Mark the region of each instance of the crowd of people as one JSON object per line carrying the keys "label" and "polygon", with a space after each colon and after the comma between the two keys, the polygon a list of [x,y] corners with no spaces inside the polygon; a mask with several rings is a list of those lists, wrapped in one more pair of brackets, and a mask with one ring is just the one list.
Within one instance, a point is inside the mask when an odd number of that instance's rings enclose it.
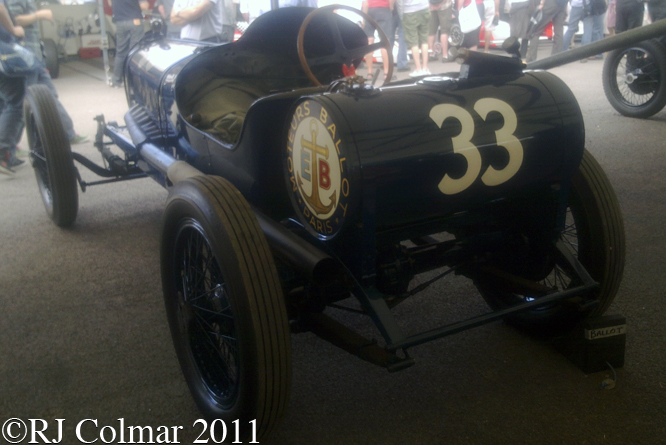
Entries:
{"label": "crowd of people", "polygon": [[[337,3],[360,9],[374,20],[388,38],[392,48],[397,37],[399,48],[396,63],[398,71],[411,71],[409,75],[414,77],[430,74],[428,66],[430,54],[436,42],[440,45],[443,59],[447,58],[449,37],[452,25],[465,8],[467,24],[470,10],[479,15],[469,22],[474,29],[466,30],[462,46],[474,50],[479,49],[482,26],[485,31],[484,51],[488,52],[492,34],[503,10],[508,12],[510,35],[521,41],[520,54],[528,63],[536,59],[540,37],[546,27],[552,22],[553,38],[552,55],[571,48],[581,21],[584,26],[582,45],[604,38],[604,27],[612,34],[625,31],[642,25],[644,17],[644,3],[638,0],[321,0],[279,0],[280,7],[295,6],[317,7]],[[22,41],[39,61],[38,67],[32,74],[22,77],[11,77],[0,74],[0,172],[9,173],[26,162],[20,158],[21,152],[17,147],[24,127],[22,110],[26,87],[37,84],[44,85],[53,93],[64,129],[72,144],[86,142],[87,138],[76,133],[70,116],[57,98],[57,92],[43,63],[38,24],[40,20],[54,21],[50,9],[38,9],[34,0],[0,0],[0,38],[3,42]],[[239,12],[248,23],[271,9],[271,0],[156,0],[154,8],[166,20],[168,36],[220,43],[232,41]],[[143,15],[149,8],[147,0],[109,0],[113,9],[113,19],[116,29],[116,50],[111,87],[121,87],[124,61],[130,49],[144,34]],[[648,3],[648,11],[653,21],[666,17],[666,0],[652,0]],[[364,26],[369,45],[375,41],[375,30],[368,22]],[[372,54],[365,59],[369,78],[374,78]],[[383,72],[388,72],[388,57],[383,49]],[[409,68],[407,49],[412,51],[414,69]],[[564,34],[565,20],[569,26]],[[591,58],[604,58],[599,54]]]}

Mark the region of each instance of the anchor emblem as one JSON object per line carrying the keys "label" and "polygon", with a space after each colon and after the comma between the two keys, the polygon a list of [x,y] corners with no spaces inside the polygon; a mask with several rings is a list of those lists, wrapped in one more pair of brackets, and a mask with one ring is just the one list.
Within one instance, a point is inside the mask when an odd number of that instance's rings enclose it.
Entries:
{"label": "anchor emblem", "polygon": [[[312,160],[312,177],[311,181],[312,187],[312,193],[308,196],[303,189],[303,181],[299,172],[297,175],[297,182],[303,198],[316,213],[320,215],[328,213],[336,206],[337,199],[335,190],[330,197],[330,204],[324,205],[321,200],[319,192],[321,181],[327,181],[330,187],[330,178],[326,177],[320,178],[320,169],[324,169],[328,173],[328,163],[320,159],[319,156],[328,161],[329,153],[329,148],[325,145],[323,146],[317,145],[318,127],[318,123],[314,120],[310,122],[310,130],[312,137],[312,141],[308,141],[303,135],[301,138],[301,156],[305,158],[310,157]],[[325,167],[320,164],[323,162]]]}

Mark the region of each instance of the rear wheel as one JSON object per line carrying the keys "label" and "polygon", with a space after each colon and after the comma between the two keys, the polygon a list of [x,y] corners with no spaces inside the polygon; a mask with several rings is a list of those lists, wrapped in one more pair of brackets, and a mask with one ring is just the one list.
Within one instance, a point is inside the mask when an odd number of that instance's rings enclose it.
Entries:
{"label": "rear wheel", "polygon": [[42,85],[36,85],[28,88],[24,105],[24,116],[27,136],[31,154],[31,159],[42,198],[48,215],[58,226],[67,227],[73,224],[77,216],[78,206],[77,175],[72,156],[71,147],[59,115],[54,97],[48,88]]}
{"label": "rear wheel", "polygon": [[280,284],[270,250],[257,221],[247,202],[233,186],[222,178],[207,176],[194,178],[177,184],[168,200],[163,223],[161,247],[161,267],[164,297],[172,337],[181,367],[192,395],[201,412],[209,419],[222,419],[229,427],[239,418],[242,438],[253,438],[250,421],[256,420],[256,440],[266,436],[280,423],[286,408],[290,387],[291,360],[288,321]]}
{"label": "rear wheel", "polygon": [[[583,311],[577,301],[566,301],[552,304],[515,315],[507,321],[534,333],[551,334],[568,329],[584,318],[603,314],[614,299],[620,283],[624,266],[625,252],[625,240],[623,223],[619,205],[613,190],[603,170],[589,152],[585,151],[579,170],[573,179],[565,227],[559,237],[600,286],[594,290],[591,299],[596,300],[597,304]],[[502,309],[537,299],[544,292],[531,292],[525,289],[531,281],[533,289],[547,289],[552,293],[581,284],[576,274],[570,271],[570,267],[553,252],[547,252],[538,258],[529,254],[521,269],[507,271],[525,280],[520,287],[508,285],[505,281],[484,277],[475,281],[480,292],[493,309]],[[502,270],[502,265],[497,264],[496,269]]]}
{"label": "rear wheel", "polygon": [[662,110],[666,104],[666,48],[657,41],[651,40],[638,43],[630,48],[611,51],[605,60],[602,76],[604,91],[611,105],[622,115],[639,118],[647,118]]}

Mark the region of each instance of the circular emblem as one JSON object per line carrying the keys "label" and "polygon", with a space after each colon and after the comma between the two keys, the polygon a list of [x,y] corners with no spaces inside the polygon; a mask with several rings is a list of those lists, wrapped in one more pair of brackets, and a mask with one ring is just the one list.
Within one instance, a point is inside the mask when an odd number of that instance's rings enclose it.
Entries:
{"label": "circular emblem", "polygon": [[326,109],[316,102],[306,99],[295,109],[288,133],[287,156],[287,165],[289,184],[297,210],[303,222],[318,234],[324,237],[331,237],[339,230],[346,216],[350,188],[348,179],[345,174],[346,158],[340,154],[340,140],[336,126]]}

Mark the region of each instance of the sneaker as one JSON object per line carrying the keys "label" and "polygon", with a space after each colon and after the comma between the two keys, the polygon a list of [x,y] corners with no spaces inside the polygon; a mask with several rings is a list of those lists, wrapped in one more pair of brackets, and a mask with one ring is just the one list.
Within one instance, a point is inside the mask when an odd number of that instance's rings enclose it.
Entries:
{"label": "sneaker", "polygon": [[425,69],[421,71],[421,75],[431,75],[431,73],[429,69]]}
{"label": "sneaker", "polygon": [[418,77],[422,75],[422,71],[420,70],[415,70],[408,75],[411,77]]}
{"label": "sneaker", "polygon": [[82,136],[77,134],[70,140],[70,144],[74,145],[83,143],[88,141],[88,137],[86,136]]}
{"label": "sneaker", "polygon": [[118,83],[112,82],[109,86],[112,88],[119,88],[117,89],[123,88],[123,84],[122,83]]}
{"label": "sneaker", "polygon": [[15,157],[13,157],[7,162],[8,166],[12,169],[23,166],[27,163],[25,162],[27,161],[19,159]]}
{"label": "sneaker", "polygon": [[6,174],[12,176],[10,175],[14,175],[14,170],[10,167],[8,162],[4,159],[0,159],[0,173]]}

